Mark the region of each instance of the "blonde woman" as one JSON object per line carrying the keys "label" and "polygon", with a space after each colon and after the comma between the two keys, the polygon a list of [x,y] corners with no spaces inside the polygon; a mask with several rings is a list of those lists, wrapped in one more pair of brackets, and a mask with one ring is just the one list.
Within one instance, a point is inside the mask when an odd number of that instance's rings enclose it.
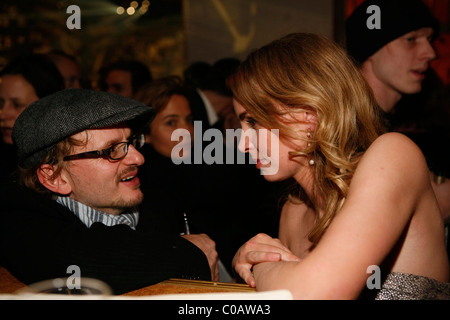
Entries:
{"label": "blonde woman", "polygon": [[[233,90],[235,110],[244,130],[255,129],[257,138],[278,139],[278,152],[260,147],[274,145],[251,139],[241,139],[239,147],[242,151],[249,152],[262,170],[274,161],[278,161],[279,169],[276,174],[265,176],[270,182],[293,178],[297,184],[283,208],[280,221],[279,240],[260,234],[251,239],[239,249],[233,261],[234,268],[243,280],[260,290],[289,289],[295,299],[357,299],[369,292],[379,299],[450,298],[449,264],[444,241],[444,226],[431,185],[426,162],[418,147],[402,134],[383,132],[372,92],[358,70],[339,46],[324,37],[311,34],[291,34],[273,42],[250,54],[229,82]],[[260,134],[261,130],[279,129],[279,135]],[[270,155],[261,162],[259,154]]]}

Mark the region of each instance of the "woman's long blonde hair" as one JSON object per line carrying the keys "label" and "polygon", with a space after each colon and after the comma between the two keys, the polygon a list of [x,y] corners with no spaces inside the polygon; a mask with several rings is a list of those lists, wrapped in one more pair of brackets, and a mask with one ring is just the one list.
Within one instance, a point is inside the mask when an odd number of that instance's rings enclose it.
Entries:
{"label": "woman's long blonde hair", "polygon": [[[305,133],[287,126],[284,115],[306,110],[317,115],[317,125],[308,142],[310,146],[304,150],[291,152],[291,156],[306,156],[314,160],[315,181],[314,194],[325,201],[323,217],[317,217],[316,224],[309,236],[313,244],[318,242],[333,218],[343,205],[347,195],[350,181],[362,155],[376,138],[384,131],[380,118],[379,109],[376,105],[371,89],[358,69],[342,48],[332,41],[322,36],[305,33],[297,33],[288,35],[265,46],[251,53],[229,80],[229,84],[237,101],[264,127],[271,129],[279,129],[280,138],[286,137],[304,140]],[[298,187],[296,196],[313,207],[317,206],[313,199],[309,199]]]}

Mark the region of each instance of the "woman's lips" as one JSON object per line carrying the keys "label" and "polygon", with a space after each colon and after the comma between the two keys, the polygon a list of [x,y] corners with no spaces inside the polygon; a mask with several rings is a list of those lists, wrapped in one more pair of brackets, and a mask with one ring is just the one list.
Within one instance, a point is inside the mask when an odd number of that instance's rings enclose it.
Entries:
{"label": "woman's lips", "polygon": [[258,159],[256,165],[257,168],[260,169],[264,167],[266,167],[270,166],[270,160],[266,159]]}
{"label": "woman's lips", "polygon": [[12,128],[4,127],[3,126],[0,130],[1,134],[3,137],[4,138],[13,136],[12,135]]}

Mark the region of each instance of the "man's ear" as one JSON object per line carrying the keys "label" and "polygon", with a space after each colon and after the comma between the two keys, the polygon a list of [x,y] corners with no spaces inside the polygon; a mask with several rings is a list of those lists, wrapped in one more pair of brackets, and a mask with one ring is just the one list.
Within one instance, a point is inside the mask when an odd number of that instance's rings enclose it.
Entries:
{"label": "man's ear", "polygon": [[53,165],[47,164],[43,164],[37,171],[37,175],[40,182],[44,187],[55,193],[63,195],[67,195],[71,193],[72,189],[66,178],[60,173],[55,176],[55,169]]}

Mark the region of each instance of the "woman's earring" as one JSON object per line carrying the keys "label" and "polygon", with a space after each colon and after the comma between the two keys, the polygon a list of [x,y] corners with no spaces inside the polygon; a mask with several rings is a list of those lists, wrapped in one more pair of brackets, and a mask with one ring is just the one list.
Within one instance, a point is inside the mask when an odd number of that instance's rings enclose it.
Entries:
{"label": "woman's earring", "polygon": [[[311,139],[312,136],[311,129],[308,129],[307,136],[308,139]],[[312,166],[316,165],[315,164],[315,161],[312,159],[309,160],[309,165]],[[310,146],[311,148],[311,144],[309,141],[307,145],[309,149]]]}
{"label": "woman's earring", "polygon": [[[311,139],[312,135],[310,131],[310,129],[308,129],[307,136],[308,139]],[[311,147],[311,143],[309,141],[307,145],[309,147]]]}

